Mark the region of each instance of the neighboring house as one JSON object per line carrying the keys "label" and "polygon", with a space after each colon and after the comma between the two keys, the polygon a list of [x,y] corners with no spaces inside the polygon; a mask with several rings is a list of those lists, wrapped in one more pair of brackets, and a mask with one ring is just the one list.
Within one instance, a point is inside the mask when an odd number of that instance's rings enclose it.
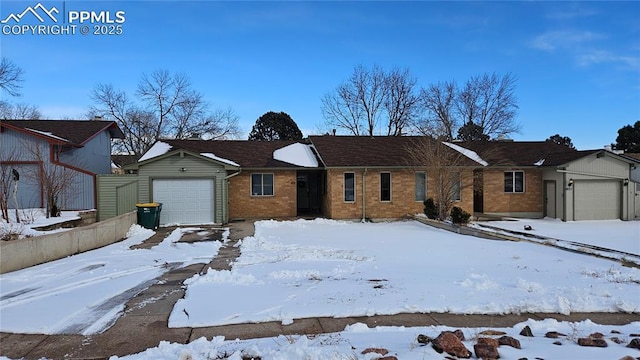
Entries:
{"label": "neighboring house", "polygon": [[135,155],[113,154],[111,156],[111,174],[124,174],[125,172],[124,167],[132,164],[136,163],[139,157]]}
{"label": "neighboring house", "polygon": [[[122,138],[123,134],[115,122],[94,120],[88,121],[56,120],[1,120],[0,125],[0,164],[5,170],[16,169],[20,175],[18,191],[18,204],[20,208],[45,207],[46,203],[44,185],[40,179],[44,171],[66,179],[67,186],[57,204],[64,210],[72,210],[91,209],[96,207],[96,174],[109,174],[111,170],[111,138]],[[14,201],[9,201],[10,208],[14,206]]]}
{"label": "neighboring house", "polygon": [[[137,201],[142,202],[162,202],[161,224],[186,224],[219,223],[248,218],[286,218],[309,215],[340,219],[392,219],[423,212],[425,199],[431,197],[437,200],[436,165],[426,163],[430,157],[413,156],[426,137],[365,137],[324,135],[311,136],[303,142],[283,141],[238,141],[160,140],[137,163],[124,167],[128,171],[137,173]],[[546,216],[567,221],[589,219],[632,219],[638,215],[635,183],[631,176],[639,164],[635,159],[603,150],[576,151],[550,142],[485,141],[445,143],[447,153],[457,155],[455,162],[448,165],[458,180],[454,185],[453,204],[470,213],[500,216],[538,218]],[[122,178],[123,183],[132,181],[130,176]],[[106,214],[116,210],[100,211]]]}

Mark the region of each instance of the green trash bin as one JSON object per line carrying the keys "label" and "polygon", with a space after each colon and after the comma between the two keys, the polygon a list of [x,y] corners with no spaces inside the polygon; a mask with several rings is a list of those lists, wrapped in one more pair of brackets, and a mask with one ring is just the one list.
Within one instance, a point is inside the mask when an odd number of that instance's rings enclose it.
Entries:
{"label": "green trash bin", "polygon": [[142,226],[148,229],[155,230],[159,227],[160,218],[160,214],[162,206],[162,203],[142,203],[140,204],[136,204],[137,210],[137,223]]}

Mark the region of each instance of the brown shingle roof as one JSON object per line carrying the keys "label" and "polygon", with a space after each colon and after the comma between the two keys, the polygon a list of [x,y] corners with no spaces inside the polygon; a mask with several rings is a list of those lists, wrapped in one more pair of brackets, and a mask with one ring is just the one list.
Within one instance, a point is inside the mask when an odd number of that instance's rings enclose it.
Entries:
{"label": "brown shingle roof", "polygon": [[297,142],[284,140],[268,141],[228,140],[159,140],[172,146],[172,150],[181,149],[196,153],[212,153],[218,157],[233,161],[244,168],[272,168],[276,167],[287,168],[296,168],[298,166],[273,159],[273,151]]}
{"label": "brown shingle roof", "polygon": [[598,151],[594,150],[579,151],[548,141],[466,141],[464,142],[455,142],[456,145],[475,151],[482,159],[486,161],[492,166],[536,166],[536,164],[541,164],[538,166],[558,166],[585,156]]}
{"label": "brown shingle roof", "polygon": [[[322,160],[327,167],[392,167],[423,166],[427,165],[411,156],[412,148],[419,147],[420,141],[436,141],[427,137],[413,136],[378,136],[374,137],[356,136],[310,136],[309,139],[316,148]],[[477,162],[464,157],[459,165],[468,166],[480,166]],[[444,151],[456,151],[447,147]]]}
{"label": "brown shingle roof", "polygon": [[[45,136],[51,140],[64,142],[76,145],[82,145],[99,133],[106,130],[110,132],[112,138],[122,138],[123,134],[115,122],[111,121],[93,120],[1,120],[0,126],[5,126],[24,131],[30,132],[39,136]],[[51,133],[53,137],[40,133]],[[35,132],[30,130],[36,130]]]}

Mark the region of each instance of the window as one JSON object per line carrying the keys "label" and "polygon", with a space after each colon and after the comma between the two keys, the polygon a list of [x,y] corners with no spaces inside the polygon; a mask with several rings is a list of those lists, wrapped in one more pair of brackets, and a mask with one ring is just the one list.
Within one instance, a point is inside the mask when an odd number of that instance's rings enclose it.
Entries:
{"label": "window", "polygon": [[504,192],[509,193],[524,193],[524,171],[505,171],[504,174]]}
{"label": "window", "polygon": [[274,196],[274,174],[251,174],[251,196]]}
{"label": "window", "polygon": [[427,185],[426,180],[426,173],[424,172],[416,172],[415,175],[415,201],[419,201],[422,202],[427,199],[426,198],[427,189],[426,186]]}
{"label": "window", "polygon": [[451,180],[450,185],[451,183],[451,200],[454,201],[460,201],[461,199],[461,180],[460,173],[458,172],[454,172],[450,174]]}
{"label": "window", "polygon": [[380,201],[391,201],[391,173],[386,172],[380,174]]}
{"label": "window", "polygon": [[355,200],[355,173],[344,173],[344,201],[347,202],[354,202]]}

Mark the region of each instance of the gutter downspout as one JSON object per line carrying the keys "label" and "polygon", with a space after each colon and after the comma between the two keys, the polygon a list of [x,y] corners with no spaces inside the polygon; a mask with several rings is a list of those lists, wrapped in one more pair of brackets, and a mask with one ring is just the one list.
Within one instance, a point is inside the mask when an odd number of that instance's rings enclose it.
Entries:
{"label": "gutter downspout", "polygon": [[227,204],[226,208],[226,212],[224,207],[223,209],[223,221],[227,222],[228,223],[229,221],[228,216],[229,198],[228,191],[228,187],[229,179],[238,175],[242,172],[242,169],[239,169],[238,171],[234,173],[229,175],[224,178],[225,182],[225,200]]}
{"label": "gutter downspout", "polygon": [[361,220],[363,223],[366,222],[366,180],[367,168],[365,168],[363,172],[362,179],[362,220]]}

